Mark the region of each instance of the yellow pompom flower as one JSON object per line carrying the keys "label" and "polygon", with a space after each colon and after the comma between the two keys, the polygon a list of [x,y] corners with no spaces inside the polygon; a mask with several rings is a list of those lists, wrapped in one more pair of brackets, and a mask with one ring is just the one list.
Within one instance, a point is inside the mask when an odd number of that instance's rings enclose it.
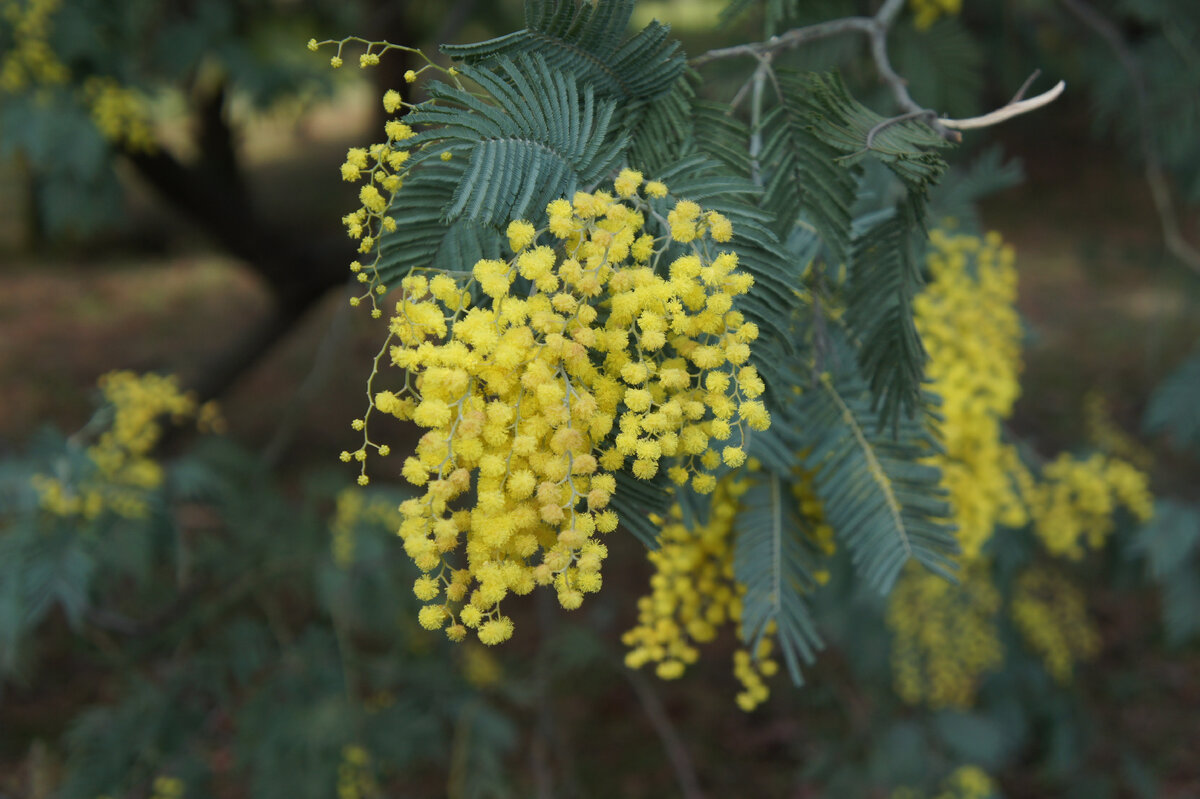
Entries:
{"label": "yellow pompom flower", "polygon": [[508,225],[507,234],[511,249],[515,252],[520,252],[529,246],[532,242],[536,233],[532,224],[523,220],[515,220]]}
{"label": "yellow pompom flower", "polygon": [[[539,223],[518,218],[506,227],[513,256],[409,275],[402,280],[376,371],[394,365],[403,375],[403,389],[367,392],[373,404],[363,419],[364,444],[353,457],[382,447],[366,438],[371,410],[415,422],[424,432],[400,473],[422,493],[402,504],[398,531],[408,555],[425,574],[413,588],[421,600],[446,599],[421,611],[421,623],[457,639],[456,625],[475,630],[481,642],[494,645],[511,637],[513,626],[499,604],[541,586],[553,587],[563,608],[575,609],[604,583],[599,568],[607,551],[598,538],[615,529],[619,519],[609,506],[618,488],[613,473],[624,468],[637,479],[651,479],[662,469],[705,492],[714,490],[716,469],[745,463],[745,434],[769,425],[758,371],[745,363],[758,332],[733,309],[734,299],[752,286],[733,253],[718,251],[709,229],[720,220],[687,200],[676,204],[677,217],[692,226],[681,265],[650,266],[673,242],[645,231],[651,209],[636,191],[642,176],[626,171],[613,191],[578,192],[546,207],[547,242],[535,246]],[[361,191],[362,208],[346,224],[368,224],[390,199],[374,188],[375,181]],[[376,156],[369,151],[346,160],[355,164]],[[713,445],[722,440],[725,460]]]}

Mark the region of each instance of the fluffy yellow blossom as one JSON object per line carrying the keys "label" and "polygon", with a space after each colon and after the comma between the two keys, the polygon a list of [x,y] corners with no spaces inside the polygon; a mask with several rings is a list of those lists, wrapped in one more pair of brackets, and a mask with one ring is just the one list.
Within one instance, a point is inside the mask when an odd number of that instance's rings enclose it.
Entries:
{"label": "fluffy yellow blossom", "polygon": [[0,95],[18,92],[34,86],[43,86],[65,83],[70,76],[70,71],[51,46],[49,38],[53,27],[54,18],[62,4],[60,0],[24,0],[24,2],[9,2],[4,7],[3,27],[7,29],[6,46],[0,54]]}
{"label": "fluffy yellow blossom", "polygon": [[[1015,310],[1016,278],[1012,252],[994,232],[983,238],[933,231],[926,263],[931,280],[913,302],[917,326],[930,357],[927,370],[932,390],[942,398],[940,432],[944,451],[930,460],[942,471],[965,567],[958,588],[933,575],[909,573],[900,581],[889,602],[888,621],[895,633],[893,664],[897,692],[907,702],[956,707],[969,707],[982,674],[999,664],[1002,655],[993,620],[1000,599],[990,582],[984,549],[991,537],[1005,527],[1031,527],[1049,554],[1078,559],[1086,546],[1099,547],[1114,527],[1114,516],[1121,507],[1143,521],[1153,510],[1146,475],[1124,460],[1100,453],[1084,459],[1061,455],[1036,473],[1024,465],[1014,445],[1005,441],[1003,427],[1019,394],[1020,323]],[[1073,663],[1089,655],[1095,645],[1080,597],[1070,586],[1035,570],[1019,578],[1012,610],[1018,628],[1057,679],[1066,679]],[[1124,443],[1109,435],[1105,440],[1115,451]]]}
{"label": "fluffy yellow blossom", "polygon": [[906,787],[898,788],[891,793],[891,799],[988,799],[996,795],[996,785],[988,774],[980,767],[973,765],[964,765],[958,767],[942,780],[936,793],[928,794],[917,789]]}
{"label": "fluffy yellow blossom", "polygon": [[895,691],[908,704],[925,704],[932,708],[967,708],[971,706],[983,676],[1001,664],[1003,652],[995,624],[995,616],[1000,607],[1000,595],[992,584],[987,561],[977,561],[961,576],[962,582],[957,586],[938,575],[912,567],[906,571],[891,593],[886,619],[894,637],[891,656]]}
{"label": "fluffy yellow blossom", "polygon": [[342,750],[341,761],[338,768],[337,799],[368,799],[379,795],[379,788],[373,774],[371,755],[360,745],[347,745]]}
{"label": "fluffy yellow blossom", "polygon": [[90,110],[93,122],[104,137],[131,150],[149,152],[155,148],[155,139],[151,126],[148,100],[139,92],[120,85],[115,79],[104,77],[91,77],[83,84],[82,95]]}
{"label": "fluffy yellow blossom", "polygon": [[[742,588],[733,577],[733,526],[740,496],[745,493],[749,483],[731,476],[719,482],[713,494],[707,522],[690,529],[683,522],[680,506],[673,507],[660,533],[660,548],[647,555],[656,570],[651,580],[651,593],[638,600],[638,625],[624,634],[622,641],[629,648],[624,661],[633,669],[653,662],[660,679],[675,679],[683,675],[686,667],[699,659],[698,645],[714,640],[721,626],[740,623]],[[744,687],[737,697],[738,705],[749,711],[769,695],[763,677],[778,670],[777,663],[768,657],[772,643],[765,637],[757,660],[742,649],[735,654],[735,674]]]}
{"label": "fluffy yellow blossom", "polygon": [[614,182],[614,189],[619,196],[625,198],[633,197],[643,180],[643,176],[641,172],[627,169],[623,169]]}
{"label": "fluffy yellow blossom", "polygon": [[536,232],[532,224],[523,220],[515,220],[508,225],[507,234],[511,249],[515,252],[519,252],[523,250],[531,244],[536,234]]}
{"label": "fluffy yellow blossom", "polygon": [[[379,363],[389,362],[405,375],[402,391],[368,392],[374,402],[363,420],[364,446],[352,456],[361,461],[375,444],[365,437],[370,413],[376,410],[414,422],[425,431],[400,473],[424,493],[402,504],[399,533],[408,554],[427,577],[414,588],[424,602],[420,623],[454,638],[461,627],[474,630],[485,645],[507,641],[514,628],[499,606],[507,596],[527,594],[539,585],[554,588],[562,607],[572,611],[601,586],[600,566],[608,550],[600,540],[618,521],[608,506],[617,488],[613,473],[625,467],[637,478],[650,479],[663,467],[700,491],[711,491],[723,456],[713,447],[719,439],[726,464],[742,464],[746,431],[764,429],[770,419],[759,399],[763,381],[746,360],[755,335],[732,308],[732,299],[750,288],[733,253],[712,253],[699,206],[688,242],[663,239],[659,249],[686,244],[679,268],[665,262],[661,273],[633,257],[633,245],[645,227],[646,202],[635,194],[626,201],[600,190],[554,201],[546,208],[550,241],[533,246],[538,229],[528,220],[513,221],[507,231],[514,254],[509,260],[482,259],[467,270],[405,277]],[[364,212],[373,213],[376,196],[363,192]]]}
{"label": "fluffy yellow blossom", "polygon": [[1074,458],[1064,453],[1043,469],[1043,480],[1028,491],[1035,532],[1049,553],[1075,559],[1082,556],[1085,544],[1098,549],[1114,528],[1114,515],[1121,506],[1142,522],[1149,520],[1153,514],[1153,499],[1149,491],[1147,475],[1126,462],[1097,453],[1085,459]]}
{"label": "fluffy yellow blossom", "polygon": [[945,452],[932,459],[942,472],[951,503],[964,562],[976,558],[998,525],[1021,527],[1029,520],[1013,474],[1021,472],[1028,480],[1015,449],[1003,440],[1003,421],[1010,415],[1019,393],[1021,325],[1015,309],[1016,273],[1012,248],[1002,245],[998,237],[952,236],[938,230],[932,231],[926,264],[931,280],[914,301],[915,321],[930,358],[927,368],[932,390],[942,398],[940,433]]}
{"label": "fluffy yellow blossom", "polygon": [[1098,652],[1100,643],[1099,633],[1089,617],[1083,593],[1062,575],[1045,567],[1036,567],[1023,572],[1017,579],[1011,604],[1011,617],[1027,646],[1042,658],[1048,672],[1060,683],[1070,682],[1076,663],[1090,658]]}
{"label": "fluffy yellow blossom", "polygon": [[158,776],[153,781],[152,788],[151,799],[182,799],[185,795],[185,787],[183,781],[178,778],[169,776]]}
{"label": "fluffy yellow blossom", "polygon": [[178,424],[197,416],[197,405],[194,395],[181,391],[174,377],[118,371],[101,376],[98,383],[106,403],[94,421],[103,423],[103,429],[86,450],[88,469],[80,474],[33,475],[31,482],[38,493],[41,506],[50,513],[61,516],[81,516],[92,519],[107,511],[128,518],[144,518],[149,512],[149,493],[163,482],[163,468],[150,457],[162,435],[164,417]]}

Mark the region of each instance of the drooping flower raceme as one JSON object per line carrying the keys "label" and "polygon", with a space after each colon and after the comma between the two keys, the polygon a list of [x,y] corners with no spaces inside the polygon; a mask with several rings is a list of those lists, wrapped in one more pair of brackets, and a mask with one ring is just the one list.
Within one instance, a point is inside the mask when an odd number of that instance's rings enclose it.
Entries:
{"label": "drooping flower raceme", "polygon": [[[619,469],[648,480],[664,470],[671,480],[707,494],[716,487],[715,469],[744,463],[746,431],[766,429],[770,418],[760,398],[765,386],[748,358],[758,329],[732,308],[735,297],[751,288],[752,277],[738,269],[738,256],[719,247],[733,235],[726,218],[681,199],[658,237],[646,230],[647,196],[664,196],[667,188],[626,169],[615,183],[618,194],[584,192],[549,203],[545,226],[517,219],[507,229],[512,255],[508,260],[481,259],[467,271],[430,271],[405,277],[381,357],[405,374],[402,388],[372,393],[372,409],[414,422],[426,431],[402,468],[404,478],[425,493],[402,504],[400,534],[409,555],[425,575],[415,583],[422,625],[460,641],[471,627],[487,645],[509,638],[513,623],[498,607],[509,594],[526,594],[538,585],[553,586],[563,607],[573,609],[601,586],[600,566],[608,551],[601,537],[619,524],[611,505]],[[369,449],[387,450],[366,437],[367,416],[353,424],[364,431],[364,447],[342,459],[365,461]]]}

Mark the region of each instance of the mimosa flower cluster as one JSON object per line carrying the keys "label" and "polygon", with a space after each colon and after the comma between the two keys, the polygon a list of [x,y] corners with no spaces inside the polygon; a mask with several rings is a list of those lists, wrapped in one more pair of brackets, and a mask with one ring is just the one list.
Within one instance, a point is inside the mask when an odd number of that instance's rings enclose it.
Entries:
{"label": "mimosa flower cluster", "polygon": [[366,799],[379,795],[379,787],[374,777],[370,753],[360,745],[348,745],[343,747],[341,761],[338,768],[337,791],[337,799]]}
{"label": "mimosa flower cluster", "polygon": [[31,86],[61,84],[69,78],[69,71],[50,45],[49,39],[53,18],[61,5],[61,0],[0,0],[0,30],[8,29],[8,46],[0,56],[0,93],[15,93]]}
{"label": "mimosa flower cluster", "polygon": [[[624,660],[631,669],[654,663],[660,679],[676,679],[700,656],[697,646],[715,640],[722,625],[740,626],[745,589],[734,577],[735,517],[752,475],[741,469],[723,476],[712,496],[707,522],[693,527],[684,525],[681,508],[676,504],[662,523],[659,549],[647,555],[655,570],[650,582],[651,592],[638,600],[638,624],[621,639],[629,649]],[[774,646],[769,632],[761,640],[755,653],[741,647],[734,653],[734,673],[742,687],[735,700],[743,710],[750,711],[769,697],[766,679],[778,672],[778,662],[770,657]],[[821,504],[813,492],[811,473],[804,473],[793,486],[802,512],[810,521],[814,548],[827,556],[834,552],[833,531],[823,520]],[[818,572],[816,578],[822,582],[828,579],[828,572]]]}
{"label": "mimosa flower cluster", "polygon": [[[71,70],[49,43],[55,20],[61,6],[61,0],[0,0],[0,35],[0,52],[0,96],[65,84],[71,79]],[[77,94],[78,100],[89,110],[93,123],[104,138],[133,151],[152,151],[156,145],[151,122],[150,107],[144,95],[135,89],[122,85],[111,76],[93,76],[84,81]]]}
{"label": "mimosa flower cluster", "polygon": [[[722,480],[713,494],[707,523],[690,528],[683,523],[680,506],[672,507],[669,519],[661,520],[660,548],[647,554],[656,571],[650,580],[651,592],[638,600],[638,625],[624,634],[622,642],[630,648],[624,660],[631,669],[655,662],[657,675],[663,679],[676,679],[700,656],[696,645],[713,641],[723,625],[740,622],[742,587],[735,582],[733,569],[734,521],[740,497],[748,487],[748,483],[731,475]],[[773,645],[769,636],[764,636],[755,655],[740,648],[735,655],[735,673],[744,688],[737,696],[738,705],[750,711],[769,696],[764,680],[778,671],[778,663],[769,657]]]}
{"label": "mimosa flower cluster", "polygon": [[[941,469],[966,570],[961,587],[924,572],[908,570],[893,593],[888,618],[895,635],[893,659],[897,693],[908,702],[967,707],[984,672],[1000,664],[1002,654],[995,626],[1001,600],[990,585],[975,585],[989,579],[984,549],[997,530],[1030,526],[1050,555],[1080,558],[1086,545],[1102,546],[1121,507],[1140,520],[1149,519],[1153,508],[1146,475],[1126,461],[1099,453],[1083,459],[1063,454],[1036,473],[1023,463],[1015,446],[1004,438],[1004,425],[1019,395],[1020,322],[1015,309],[1016,275],[1013,252],[994,232],[982,238],[934,230],[925,264],[931,280],[913,303],[917,326],[930,357],[927,370],[932,390],[942,398],[940,433],[945,451],[930,460]],[[1065,665],[1090,656],[1095,647],[1040,614],[1028,593],[1011,608],[1025,619],[1024,632],[1055,676],[1071,674]],[[1072,618],[1085,631],[1086,616],[1081,599]],[[963,644],[943,643],[955,641],[951,626],[962,626]],[[929,609],[938,602],[953,606],[943,611]]]}
{"label": "mimosa flower cluster", "polygon": [[515,220],[506,230],[513,255],[507,260],[479,260],[468,273],[434,271],[404,278],[381,357],[404,372],[403,386],[395,391],[370,391],[371,408],[353,427],[364,431],[364,446],[341,457],[365,462],[369,448],[386,455],[391,448],[372,442],[365,432],[372,410],[411,420],[426,430],[401,474],[425,494],[402,503],[400,533],[408,554],[424,573],[413,590],[427,605],[420,611],[420,624],[460,641],[473,628],[484,644],[496,644],[512,636],[512,621],[498,607],[509,594],[527,594],[536,586],[553,586],[563,607],[572,610],[601,586],[600,566],[608,551],[599,536],[616,528],[619,518],[609,506],[617,486],[614,473],[626,468],[638,479],[651,479],[663,469],[672,480],[706,494],[716,487],[715,469],[742,465],[746,431],[765,429],[771,420],[760,398],[765,386],[748,358],[758,329],[733,308],[734,298],[750,289],[753,277],[740,271],[736,254],[718,248],[733,236],[727,219],[683,199],[675,203],[658,236],[646,230],[647,198],[666,198],[667,187],[626,169],[615,181],[616,193],[584,193],[549,203],[545,226]]}
{"label": "mimosa flower cluster", "polygon": [[1003,423],[1011,415],[1019,393],[1021,325],[1015,308],[1017,275],[1013,250],[994,232],[983,238],[932,231],[926,264],[930,281],[914,301],[915,322],[930,358],[926,372],[934,390],[941,398],[939,434],[946,453],[932,460],[941,470],[953,509],[958,541],[964,562],[975,559],[998,525],[1021,527],[1029,520],[1014,473],[1022,470],[1017,452],[1003,437]]}
{"label": "mimosa flower cluster", "polygon": [[1100,637],[1095,625],[1089,617],[1083,593],[1061,574],[1044,566],[1032,568],[1022,573],[1017,579],[1011,606],[1011,617],[1027,646],[1042,658],[1047,671],[1060,683],[1067,683],[1071,679],[1076,663],[1089,659],[1099,651]]}
{"label": "mimosa flower cluster", "polygon": [[1084,543],[1098,550],[1115,527],[1114,516],[1119,508],[1124,508],[1140,521],[1147,521],[1153,516],[1153,499],[1149,491],[1147,475],[1125,461],[1098,453],[1081,460],[1063,453],[1043,469],[1042,481],[1030,489],[1028,499],[1038,537],[1051,554],[1077,560],[1084,555]]}
{"label": "mimosa flower cluster", "polygon": [[898,583],[891,594],[886,620],[894,635],[891,657],[896,693],[908,704],[924,704],[932,708],[968,708],[973,704],[976,692],[984,675],[1003,663],[1003,650],[995,623],[995,616],[1002,604],[1000,594],[992,583],[988,562],[979,559],[960,577],[961,583],[956,586],[941,576],[924,570],[910,569]]}
{"label": "mimosa flower cluster", "polygon": [[118,371],[103,375],[98,382],[106,403],[84,430],[72,437],[72,441],[86,440],[94,434],[95,440],[86,450],[88,469],[78,473],[71,471],[65,459],[59,473],[34,475],[32,481],[44,510],[63,517],[79,516],[91,520],[107,511],[126,518],[144,518],[149,512],[149,493],[163,483],[163,468],[151,456],[163,433],[162,420],[168,418],[177,425],[195,417],[202,426],[219,426],[214,405],[197,406],[194,396],[182,391],[174,377]]}
{"label": "mimosa flower cluster", "polygon": [[[395,116],[384,124],[385,140],[366,147],[351,147],[340,169],[342,180],[349,182],[363,182],[359,195],[360,206],[341,219],[347,234],[355,242],[362,259],[351,261],[350,270],[363,286],[363,293],[350,299],[350,305],[357,308],[365,299],[370,301],[373,319],[384,315],[378,301],[390,288],[382,282],[378,269],[382,257],[381,238],[396,229],[397,222],[389,213],[393,199],[414,167],[427,158],[436,157],[443,161],[452,160],[452,153],[448,150],[432,152],[422,146],[412,147],[409,142],[417,133],[398,116],[415,108],[397,89],[388,89],[381,98],[384,112]],[[444,75],[461,88],[457,69],[438,66],[421,50],[384,41],[374,41],[352,36],[337,40],[309,40],[307,47],[313,53],[326,46],[336,46],[336,52],[330,59],[331,68],[337,69],[343,65],[343,55],[347,45],[364,45],[364,50],[359,57],[359,66],[364,69],[378,65],[382,55],[393,50],[406,52],[426,61],[419,70],[406,70],[403,78],[408,85],[414,83],[422,73],[431,70]]]}
{"label": "mimosa flower cluster", "polygon": [[142,93],[128,87],[123,86],[111,77],[95,77],[87,79],[82,88],[82,97],[90,109],[93,122],[105,139],[121,145],[130,151],[152,152],[157,145],[153,132],[148,102]]}

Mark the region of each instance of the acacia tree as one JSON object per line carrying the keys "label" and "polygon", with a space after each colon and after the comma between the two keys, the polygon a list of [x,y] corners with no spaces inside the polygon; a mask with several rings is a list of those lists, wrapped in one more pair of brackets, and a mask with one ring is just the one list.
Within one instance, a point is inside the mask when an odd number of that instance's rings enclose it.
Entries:
{"label": "acacia tree", "polygon": [[[954,165],[953,147],[966,135],[1055,101],[1063,83],[1028,99],[1034,78],[987,114],[923,106],[902,65],[945,79],[922,89],[954,108],[978,103],[950,63],[973,49],[957,20],[934,20],[957,6],[887,0],[865,15],[807,21],[804,4],[734,2],[727,21],[755,7],[767,26],[765,39],[687,56],[664,24],[629,32],[633,1],[527,0],[524,27],[494,40],[442,47],[449,64],[402,43],[356,38],[308,42],[335,66],[405,64],[382,96],[384,140],[348,152],[340,176],[360,185],[360,205],[341,220],[355,245],[353,304],[379,320],[380,353],[369,370],[360,444],[340,456],[358,465],[358,486],[340,491],[328,526],[276,493],[254,460],[206,445],[163,471],[152,458],[161,414],[209,417],[171,381],[114,374],[101,386],[108,407],[82,435],[47,442],[13,469],[0,608],[8,675],[30,674],[35,653],[25,645],[57,604],[77,628],[194,656],[163,659],[162,676],[147,677],[139,660],[96,644],[132,681],[119,702],[81,715],[71,734],[65,795],[211,793],[245,780],[261,796],[382,795],[405,789],[455,795],[501,795],[521,690],[498,690],[493,646],[514,638],[525,594],[552,587],[563,610],[576,611],[603,585],[602,562],[639,539],[655,571],[624,641],[626,666],[676,680],[730,627],[741,709],[760,707],[778,670],[799,685],[829,639],[864,683],[878,685],[889,716],[869,747],[888,754],[880,775],[847,757],[818,783],[834,795],[907,785],[978,798],[998,790],[984,771],[1012,764],[1043,727],[1069,737],[1080,723],[1067,683],[1099,643],[1071,565],[1153,513],[1145,474],[1121,446],[1041,460],[1005,431],[1019,388],[1021,338],[1012,250],[979,227],[974,201],[1016,178],[996,155]],[[549,796],[557,774],[568,784],[569,754],[544,754],[555,736],[541,652],[527,692],[537,697],[532,783]],[[627,674],[663,742],[681,793],[696,797],[715,774],[698,775],[648,682]],[[1142,536],[1158,572],[1188,582],[1185,511]],[[194,502],[212,511],[223,534],[201,539],[177,510]],[[175,553],[187,578],[162,582],[147,564],[161,549]],[[836,40],[852,43],[816,72],[803,68],[811,47]],[[224,723],[237,729],[237,765],[213,766]],[[422,436],[410,453],[386,416],[415,424]],[[318,590],[293,604],[295,576],[313,576]],[[447,765],[449,782],[426,783],[425,761]],[[167,597],[163,612],[143,619],[128,611]],[[1156,407],[1173,420],[1186,386]],[[705,81],[719,63],[739,80]]]}

